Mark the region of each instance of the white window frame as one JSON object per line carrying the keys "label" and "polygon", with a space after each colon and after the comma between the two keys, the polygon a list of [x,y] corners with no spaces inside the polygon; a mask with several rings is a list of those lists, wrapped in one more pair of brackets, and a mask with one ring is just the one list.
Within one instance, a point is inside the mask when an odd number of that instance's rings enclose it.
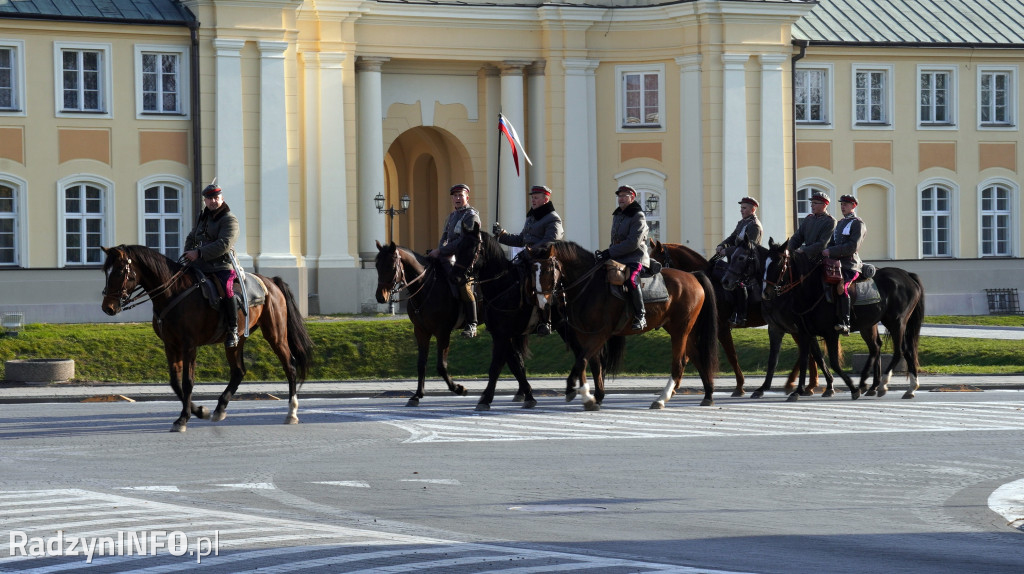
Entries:
{"label": "white window frame", "polygon": [[[1019,219],[1016,207],[1018,203],[1019,191],[1019,186],[1012,181],[1004,178],[991,178],[979,183],[977,196],[979,220],[978,219],[978,251],[979,257],[1016,257],[1018,253],[1018,248],[1020,232],[1018,223]],[[999,214],[999,212],[1008,216],[1007,227],[1008,236],[1006,253],[985,253],[983,249],[983,218],[987,215]],[[983,191],[996,186],[1004,188],[1008,191],[1007,204],[1007,210],[1001,212],[995,209],[987,211],[983,209]]]}
{"label": "white window frame", "polygon": [[[188,48],[184,46],[168,45],[136,44],[134,48],[135,89],[136,119],[155,120],[175,120],[188,119],[190,114],[189,104],[190,100],[190,62],[188,57]],[[145,111],[144,106],[143,81],[143,54],[172,54],[177,56],[179,64],[178,69],[177,88],[179,107],[179,111]]]}
{"label": "white window frame", "polygon": [[[138,207],[138,242],[146,246],[146,220],[151,218],[168,219],[169,217],[163,214],[159,215],[150,214],[145,211],[145,193],[147,189],[156,186],[172,187],[178,190],[181,195],[179,200],[180,208],[179,247],[184,251],[184,241],[190,229],[191,221],[191,206],[192,184],[189,180],[175,175],[163,174],[148,177],[141,180],[137,183]],[[157,251],[164,253],[162,245]]]}
{"label": "white window frame", "polygon": [[[918,129],[923,130],[957,130],[958,122],[957,112],[959,107],[959,99],[957,91],[958,81],[957,66],[950,66],[917,65],[916,78],[916,112],[915,116]],[[948,74],[946,107],[947,111],[947,122],[925,122],[921,121],[922,103],[922,88],[921,75],[926,73],[939,73]]]}
{"label": "white window frame", "polygon": [[[834,66],[830,64],[808,64],[802,65],[798,64],[796,68],[796,72],[807,71],[819,71],[824,73],[824,80],[822,88],[823,92],[822,99],[822,114],[825,118],[821,121],[812,121],[796,120],[796,127],[799,129],[833,129],[833,116],[832,112],[834,104],[833,100],[834,88]],[[794,98],[794,116],[795,114],[795,102],[796,98]]]}
{"label": "white window frame", "polygon": [[57,212],[58,234],[58,267],[65,268],[76,268],[102,265],[102,261],[95,263],[81,262],[68,262],[66,258],[66,227],[65,222],[67,217],[65,199],[65,190],[70,186],[83,184],[98,187],[103,191],[103,213],[102,218],[103,228],[101,232],[101,245],[112,245],[112,233],[115,225],[114,212],[115,185],[113,181],[91,174],[75,174],[58,180],[57,187],[58,208]]}
{"label": "white window frame", "polygon": [[[852,66],[850,91],[851,101],[851,129],[858,130],[893,130],[895,121],[894,112],[894,83],[895,77],[893,64],[856,64]],[[885,89],[880,98],[880,102],[883,107],[883,120],[879,122],[857,122],[857,74],[862,73],[872,73],[881,71],[885,76]]]}
{"label": "white window frame", "polygon": [[12,67],[12,88],[13,106],[10,108],[0,108],[0,116],[26,116],[25,105],[26,100],[25,89],[25,76],[24,43],[22,40],[7,39],[0,38],[0,48],[6,49],[10,49],[12,53],[11,63]]}
{"label": "white window frame", "polygon": [[[976,83],[977,95],[977,125],[979,130],[1012,131],[1017,131],[1017,116],[1018,109],[1017,98],[1019,81],[1018,80],[1018,66],[1014,65],[996,66],[986,65],[988,66],[978,66]],[[1005,73],[1009,75],[1009,87],[1010,93],[1007,98],[1007,112],[1009,116],[1007,123],[982,122],[982,115],[983,107],[982,103],[983,79],[984,75],[993,73]]]}
{"label": "white window frame", "polygon": [[[647,65],[623,65],[615,67],[616,79],[616,96],[617,132],[621,133],[642,132],[665,132],[667,124],[665,98],[665,64],[649,64]],[[658,112],[659,120],[657,124],[628,124],[625,112],[625,91],[626,87],[625,76],[629,74],[652,74],[658,75]]]}
{"label": "white window frame", "polygon": [[[916,224],[918,231],[917,250],[919,259],[947,259],[959,257],[959,217],[958,210],[960,193],[959,186],[953,181],[943,178],[932,178],[921,182],[918,186],[915,199],[917,216]],[[949,191],[949,200],[948,253],[942,254],[934,254],[924,255],[924,229],[921,223],[922,217],[927,214],[922,210],[922,195],[925,190],[932,187],[941,187]],[[930,213],[937,213],[934,209]]]}
{"label": "white window frame", "polygon": [[[108,43],[54,42],[54,77],[55,113],[57,117],[92,118],[112,118],[114,106],[112,84],[112,45]],[[99,71],[100,75],[99,84],[101,109],[97,111],[63,110],[63,93],[64,89],[63,74],[63,50],[90,51],[97,51],[101,53]]]}
{"label": "white window frame", "polygon": [[[807,178],[799,181],[797,185],[797,190],[796,194],[793,198],[796,218],[794,231],[799,228],[800,223],[807,215],[811,214],[810,205],[810,197],[813,191],[819,191],[824,193],[830,197],[831,203],[826,206],[825,213],[833,213],[836,200],[836,190],[834,185],[830,182],[826,180],[818,178]],[[806,211],[801,211],[801,202],[806,206]],[[805,196],[802,200],[801,193]]]}
{"label": "white window frame", "polygon": [[27,206],[28,181],[10,174],[0,173],[0,184],[12,189],[14,193],[14,234],[15,248],[14,255],[15,261],[11,263],[0,263],[0,269],[23,268],[28,267]]}

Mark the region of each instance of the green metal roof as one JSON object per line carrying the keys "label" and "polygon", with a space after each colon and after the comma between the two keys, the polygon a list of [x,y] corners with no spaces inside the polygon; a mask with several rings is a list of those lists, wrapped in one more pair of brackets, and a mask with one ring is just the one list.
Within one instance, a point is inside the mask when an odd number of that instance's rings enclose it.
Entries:
{"label": "green metal roof", "polygon": [[792,38],[817,44],[844,45],[942,45],[992,47],[1009,46],[1024,46],[1024,0],[818,0],[818,4],[794,26]]}
{"label": "green metal roof", "polygon": [[178,25],[185,25],[196,22],[195,16],[177,0],[0,0],[0,18],[18,18],[85,21]]}

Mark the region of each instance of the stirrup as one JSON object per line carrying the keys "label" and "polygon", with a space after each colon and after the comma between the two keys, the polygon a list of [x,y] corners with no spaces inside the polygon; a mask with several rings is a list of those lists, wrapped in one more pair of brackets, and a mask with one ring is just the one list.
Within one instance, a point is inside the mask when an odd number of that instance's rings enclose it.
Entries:
{"label": "stirrup", "polygon": [[632,322],[631,328],[635,330],[642,330],[646,328],[647,323],[644,317],[639,317]]}
{"label": "stirrup", "polygon": [[236,347],[239,343],[239,337],[237,332],[237,328],[232,330],[228,334],[226,342],[226,346],[230,348]]}
{"label": "stirrup", "polygon": [[541,336],[545,336],[551,334],[552,330],[552,326],[549,322],[544,322],[539,324],[536,330],[537,335]]}
{"label": "stirrup", "polygon": [[849,335],[850,331],[850,326],[841,323],[835,325],[834,329],[838,332],[843,335]]}
{"label": "stirrup", "polygon": [[744,327],[746,322],[746,318],[742,317],[738,314],[734,313],[729,320],[730,325],[734,327]]}
{"label": "stirrup", "polygon": [[471,323],[466,326],[462,332],[462,336],[466,338],[475,338],[477,334],[477,327],[476,323]]}

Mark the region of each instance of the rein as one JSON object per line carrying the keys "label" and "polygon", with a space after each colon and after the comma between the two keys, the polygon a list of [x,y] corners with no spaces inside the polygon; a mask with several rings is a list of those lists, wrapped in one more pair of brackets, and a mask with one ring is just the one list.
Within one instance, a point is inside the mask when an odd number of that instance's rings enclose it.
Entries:
{"label": "rein", "polygon": [[[122,311],[131,309],[150,301],[168,291],[171,287],[184,273],[190,267],[191,263],[185,264],[165,282],[151,291],[146,290],[141,284],[137,284],[129,293],[127,286],[129,279],[137,277],[131,266],[132,262],[131,257],[126,257],[125,268],[119,299],[119,304]],[[183,297],[179,296],[172,301],[168,308],[177,303]],[[102,292],[106,296],[106,288]],[[186,293],[192,290],[188,289]]]}

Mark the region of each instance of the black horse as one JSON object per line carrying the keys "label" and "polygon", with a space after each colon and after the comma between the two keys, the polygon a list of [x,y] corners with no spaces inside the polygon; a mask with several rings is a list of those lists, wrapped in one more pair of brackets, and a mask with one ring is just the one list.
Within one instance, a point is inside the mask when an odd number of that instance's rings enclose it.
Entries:
{"label": "black horse", "polygon": [[[872,355],[880,354],[877,325],[880,321],[889,332],[894,353],[880,380],[878,359],[869,360],[862,373],[860,388],[855,387],[849,376],[843,371],[839,361],[838,344],[839,335],[835,330],[835,305],[827,296],[823,269],[820,263],[812,262],[804,253],[790,253],[787,240],[777,245],[770,239],[765,268],[764,300],[775,306],[774,313],[787,316],[801,332],[801,363],[805,366],[808,352],[820,358],[820,348],[809,343],[819,336],[824,339],[832,368],[837,371],[849,388],[853,399],[860,398],[869,369],[874,372],[874,382],[867,394],[885,395],[891,375],[901,356],[905,359],[910,379],[910,386],[902,398],[913,398],[918,387],[918,343],[925,314],[923,285],[917,275],[895,267],[879,268],[874,277],[879,296],[876,303],[858,304],[855,298],[851,314],[851,330],[860,332]],[[788,400],[797,400],[804,383],[803,373],[797,390]]]}

